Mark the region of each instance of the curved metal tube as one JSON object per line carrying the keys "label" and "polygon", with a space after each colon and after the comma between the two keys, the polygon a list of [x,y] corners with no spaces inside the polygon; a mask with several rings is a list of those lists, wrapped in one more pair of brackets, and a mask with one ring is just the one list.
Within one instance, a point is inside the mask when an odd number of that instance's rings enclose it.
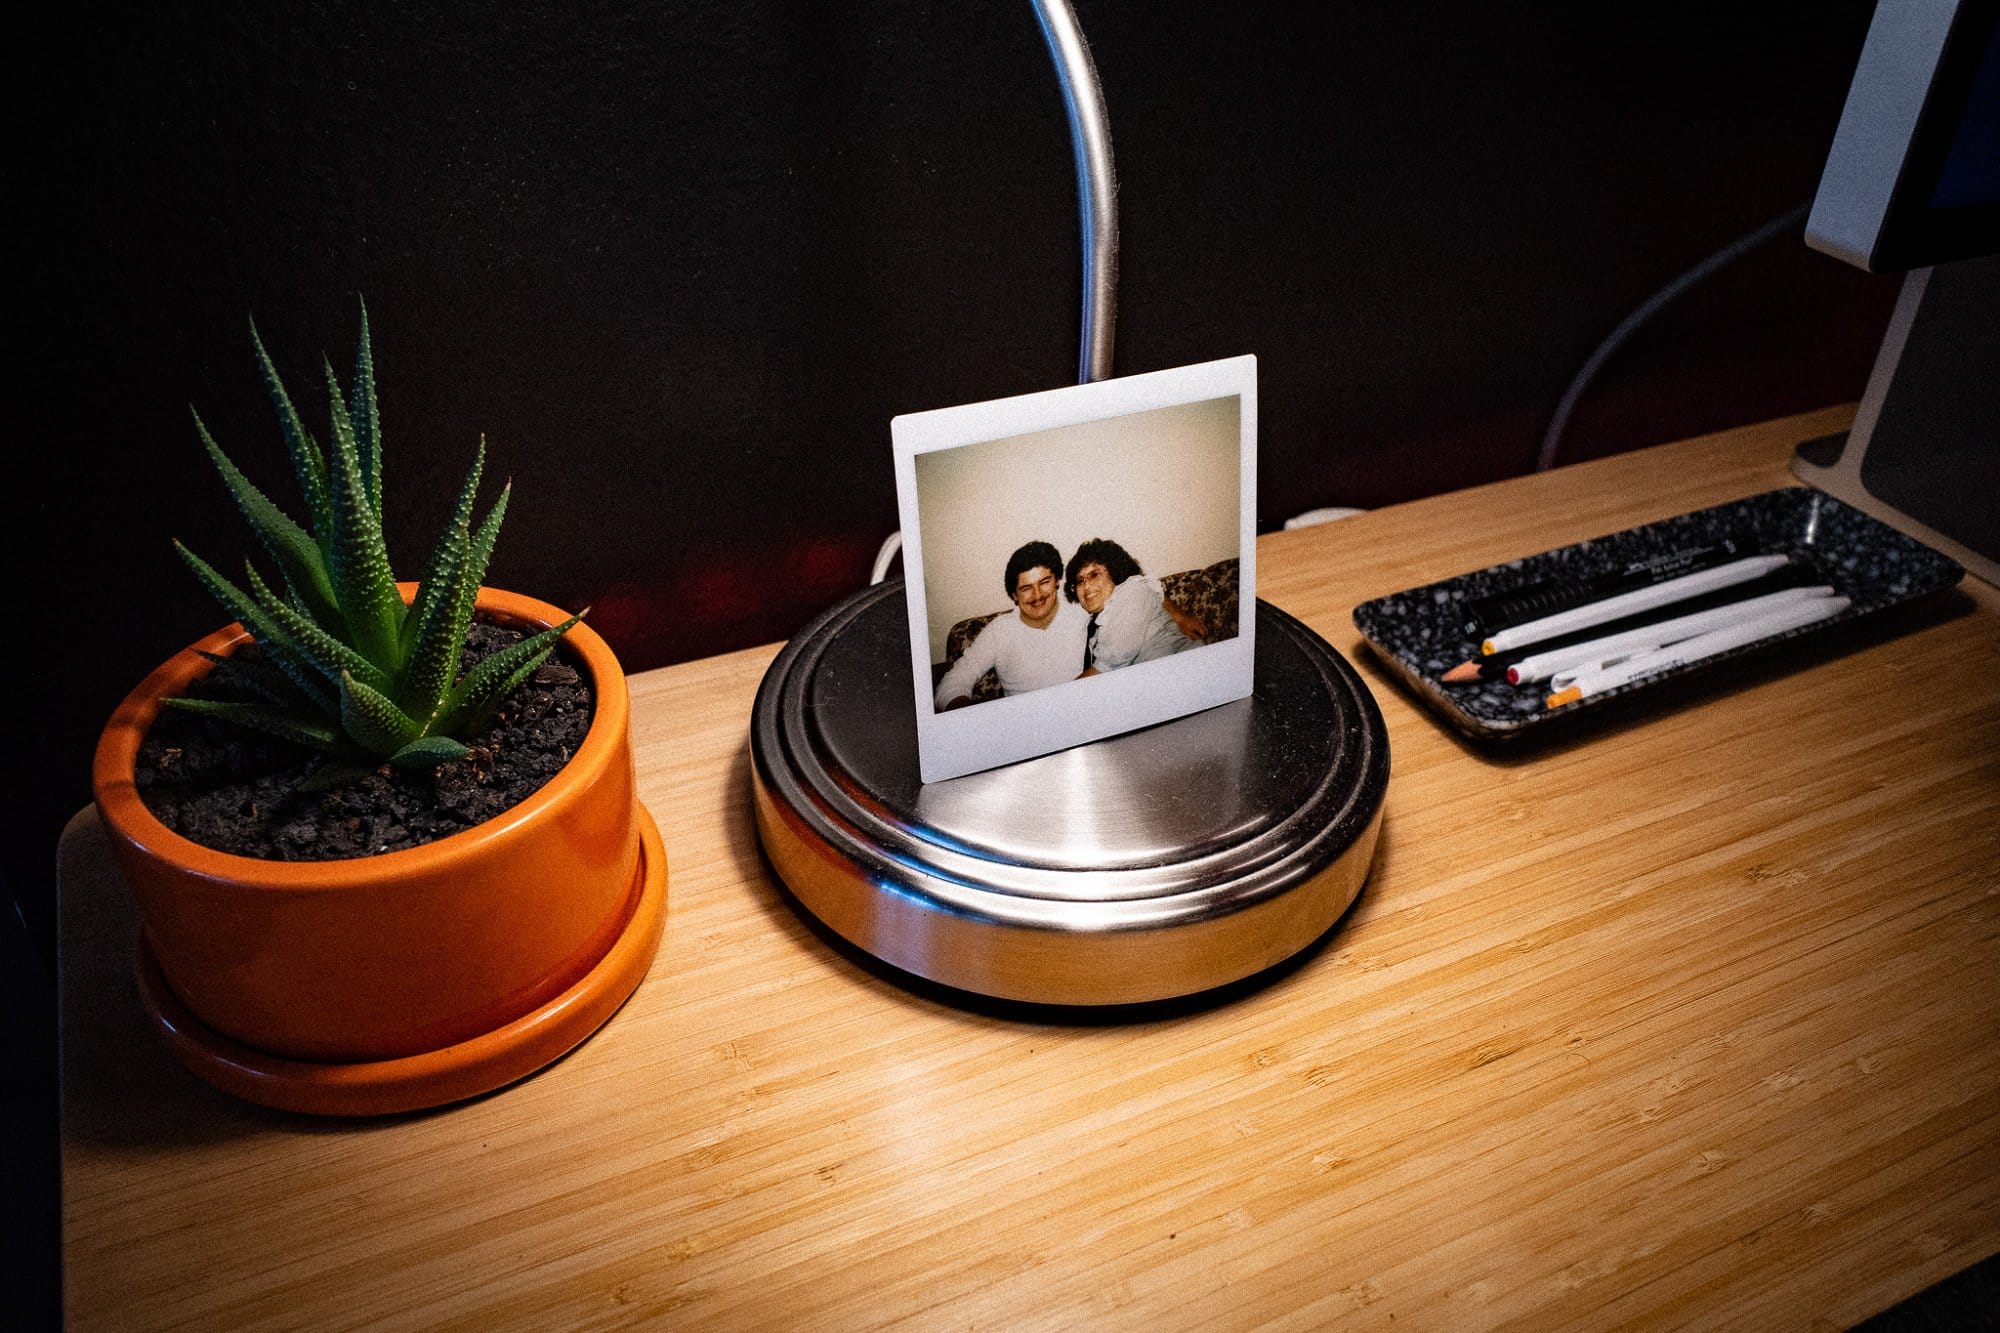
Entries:
{"label": "curved metal tube", "polygon": [[1105,379],[1111,376],[1115,325],[1118,254],[1115,177],[1104,97],[1093,63],[1070,0],[1033,0],[1038,20],[1056,67],[1070,125],[1078,189],[1083,265],[1079,383]]}

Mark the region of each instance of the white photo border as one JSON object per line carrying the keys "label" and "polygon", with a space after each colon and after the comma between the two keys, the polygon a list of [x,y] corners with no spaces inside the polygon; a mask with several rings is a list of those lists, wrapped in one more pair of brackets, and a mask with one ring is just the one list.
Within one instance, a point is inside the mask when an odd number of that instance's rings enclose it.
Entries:
{"label": "white photo border", "polygon": [[[938,782],[1102,739],[1247,697],[1254,690],[1257,408],[1255,355],[1242,356],[996,400],[898,416],[891,424],[905,579],[921,781]],[[1239,405],[1239,588],[1237,633],[1233,638],[1066,684],[941,713],[934,708],[922,525],[915,460],[921,454],[1232,396]]]}

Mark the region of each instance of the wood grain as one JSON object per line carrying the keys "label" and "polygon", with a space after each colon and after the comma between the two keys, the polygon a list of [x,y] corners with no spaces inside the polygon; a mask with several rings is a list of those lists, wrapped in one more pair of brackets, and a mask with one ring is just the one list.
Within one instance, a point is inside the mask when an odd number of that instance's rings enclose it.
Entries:
{"label": "wood grain", "polygon": [[1471,490],[1260,540],[1263,596],[1304,619],[1355,661],[1384,707],[1394,764],[1379,863],[1353,912],[1307,959],[1229,1000],[1112,1024],[962,1007],[891,983],[802,924],[761,861],[749,815],[745,722],[771,647],[650,672],[633,680],[641,785],[672,861],[666,941],[647,981],[612,1024],[556,1066],[499,1094],[441,1113],[357,1124],[316,1122],[233,1104],[177,1070],[144,1026],[129,977],[133,922],[91,814],[79,815],[60,849],[67,1314],[78,1328],[1093,1327],[1845,1326],[2000,1249],[2000,596],[1977,582],[1911,624],[1530,750],[1481,752],[1440,729],[1365,654],[1347,612],[1379,594],[1783,484],[1790,445],[1846,423],[1838,409]]}

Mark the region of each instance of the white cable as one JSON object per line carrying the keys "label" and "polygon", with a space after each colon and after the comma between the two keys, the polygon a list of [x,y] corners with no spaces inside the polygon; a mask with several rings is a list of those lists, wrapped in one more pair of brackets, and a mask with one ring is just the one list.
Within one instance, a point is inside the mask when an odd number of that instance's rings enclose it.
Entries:
{"label": "white cable", "polygon": [[1283,524],[1284,530],[1294,530],[1359,515],[1366,512],[1362,509],[1347,507],[1325,507],[1311,510],[1286,519]]}
{"label": "white cable", "polygon": [[1609,358],[1643,324],[1666,305],[1709,276],[1792,227],[1802,224],[1811,209],[1807,202],[1771,220],[1713,254],[1666,285],[1624,318],[1590,355],[1563,394],[1544,435],[1534,470],[1545,471],[1553,466],[1569,417],[1581,396]]}
{"label": "white cable", "polygon": [[882,544],[874,561],[869,582],[872,586],[883,581],[890,565],[901,549],[902,541],[899,529],[891,533]]}

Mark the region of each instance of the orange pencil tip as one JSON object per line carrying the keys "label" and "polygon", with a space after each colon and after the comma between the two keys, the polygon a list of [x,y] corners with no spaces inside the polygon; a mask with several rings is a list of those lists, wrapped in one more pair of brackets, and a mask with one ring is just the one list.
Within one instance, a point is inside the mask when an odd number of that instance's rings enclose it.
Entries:
{"label": "orange pencil tip", "polygon": [[1479,667],[1476,663],[1468,661],[1452,668],[1442,674],[1440,680],[1447,683],[1459,683],[1478,679],[1480,675]]}

